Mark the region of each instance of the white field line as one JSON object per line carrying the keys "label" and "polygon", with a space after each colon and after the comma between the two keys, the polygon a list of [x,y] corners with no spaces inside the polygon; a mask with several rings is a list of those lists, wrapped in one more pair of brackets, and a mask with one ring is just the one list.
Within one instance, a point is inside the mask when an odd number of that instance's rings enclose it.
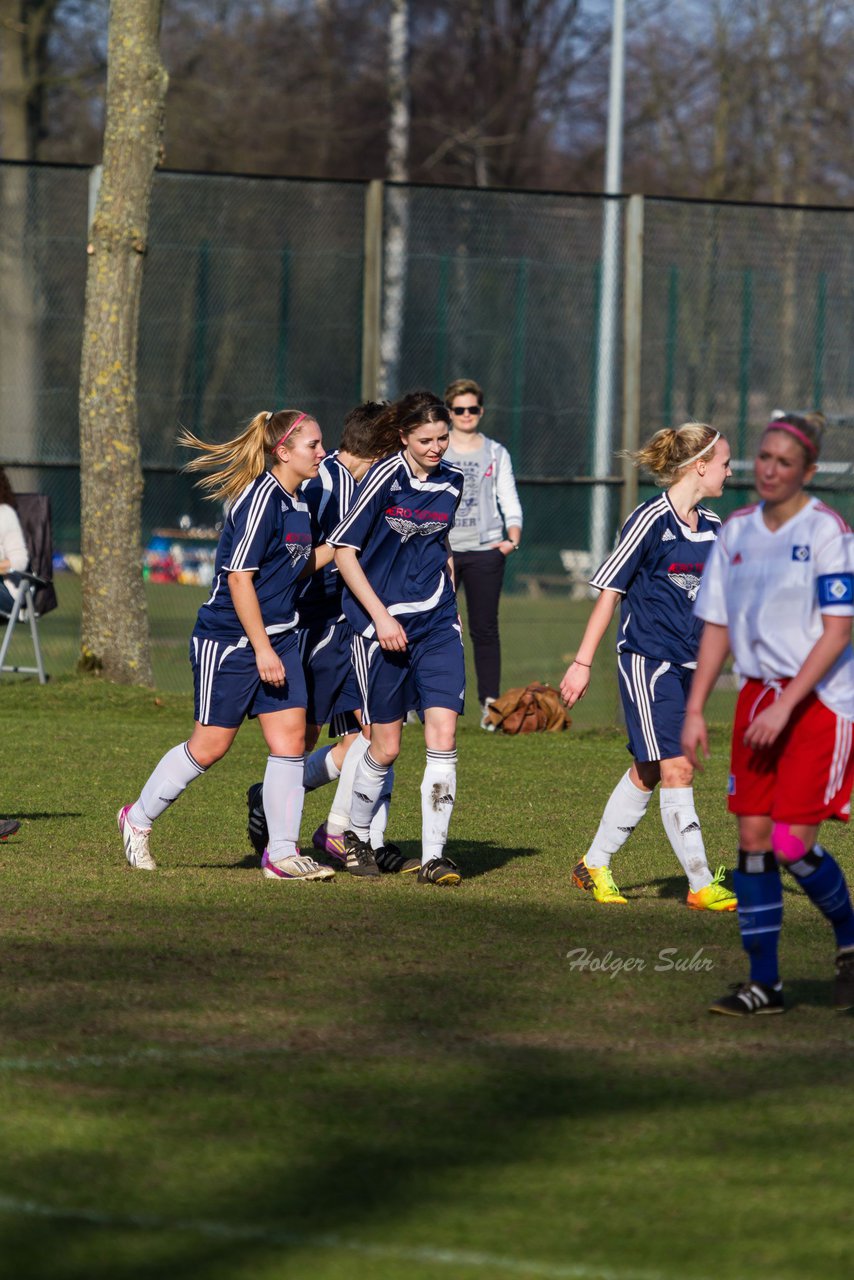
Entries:
{"label": "white field line", "polygon": [[36,1058],[20,1057],[0,1058],[0,1072],[59,1072],[90,1068],[118,1068],[146,1063],[167,1065],[189,1059],[234,1060],[251,1056],[279,1054],[290,1051],[290,1046],[281,1045],[245,1049],[211,1046],[163,1048],[152,1047],[114,1054],[73,1055],[54,1058]]}
{"label": "white field line", "polygon": [[365,1243],[332,1234],[306,1235],[251,1225],[242,1226],[203,1220],[172,1220],[146,1215],[112,1215],[92,1210],[56,1207],[0,1194],[0,1214],[68,1222],[115,1230],[130,1229],[154,1232],[172,1232],[272,1246],[283,1245],[302,1250],[346,1252],[380,1260],[416,1263],[557,1280],[674,1280],[657,1271],[588,1266],[581,1264],[553,1264],[484,1253],[428,1247],[411,1248]]}

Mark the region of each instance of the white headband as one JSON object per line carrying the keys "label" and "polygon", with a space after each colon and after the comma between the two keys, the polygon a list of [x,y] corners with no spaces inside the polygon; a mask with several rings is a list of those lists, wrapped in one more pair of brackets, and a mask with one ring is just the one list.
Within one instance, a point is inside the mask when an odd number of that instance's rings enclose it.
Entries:
{"label": "white headband", "polygon": [[712,450],[721,437],[719,432],[716,431],[711,441],[701,450],[680,465],[679,470],[681,470],[695,462],[701,458],[711,450]]}

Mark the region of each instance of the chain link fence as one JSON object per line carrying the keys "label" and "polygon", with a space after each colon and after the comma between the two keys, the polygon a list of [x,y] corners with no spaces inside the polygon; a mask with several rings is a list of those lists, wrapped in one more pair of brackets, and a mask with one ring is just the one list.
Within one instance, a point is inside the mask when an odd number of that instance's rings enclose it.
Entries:
{"label": "chain link fence", "polygon": [[[145,489],[143,516],[146,570],[157,593],[152,624],[155,652],[164,632],[178,634],[203,597],[219,514],[181,473],[175,437],[181,424],[212,440],[225,438],[260,409],[294,405],[316,414],[332,446],[347,409],[383,384],[391,396],[419,386],[440,392],[453,377],[474,377],[486,390],[485,430],[509,447],[527,519],[523,551],[508,562],[505,665],[523,677],[531,616],[557,658],[554,668],[529,673],[553,678],[577,638],[587,601],[570,601],[591,545],[592,494],[604,494],[610,534],[619,522],[623,474],[595,475],[596,394],[602,298],[602,197],[389,185],[372,204],[368,184],[166,173],[156,175],[140,316],[138,407]],[[854,212],[645,199],[639,288],[626,288],[627,255],[618,273],[616,393],[609,451],[690,417],[710,421],[729,436],[736,463],[735,480],[720,506],[724,512],[743,502],[750,485],[749,461],[760,429],[775,407],[821,408],[832,420],[817,485],[854,521],[854,342]],[[79,547],[78,388],[88,228],[98,175],[86,169],[1,163],[0,179],[0,458],[17,490],[39,489],[52,497],[56,547],[73,567]],[[622,394],[624,299],[637,297],[640,376],[638,393]],[[179,664],[157,671],[163,686],[188,684],[182,656]],[[65,638],[62,662],[74,666],[73,627]],[[386,317],[369,299],[381,289],[385,267]],[[399,306],[388,305],[397,271]]]}

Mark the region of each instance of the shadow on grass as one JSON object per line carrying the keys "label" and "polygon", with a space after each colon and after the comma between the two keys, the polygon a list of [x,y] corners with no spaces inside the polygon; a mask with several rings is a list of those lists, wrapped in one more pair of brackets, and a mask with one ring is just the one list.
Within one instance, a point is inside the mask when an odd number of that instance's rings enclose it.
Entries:
{"label": "shadow on grass", "polygon": [[73,818],[80,818],[84,816],[81,811],[23,811],[15,811],[17,812],[0,813],[0,819],[7,819],[16,818],[22,821],[35,821],[48,819]]}
{"label": "shadow on grass", "polygon": [[[714,1069],[691,1042],[702,1033],[694,1018],[682,1041],[673,1040],[685,1011],[685,987],[673,978],[610,983],[561,969],[566,912],[545,905],[467,900],[460,894],[423,894],[363,902],[319,896],[257,919],[226,904],[208,914],[158,898],[158,909],[125,899],[114,931],[42,942],[20,937],[0,944],[4,972],[18,975],[0,1003],[0,1029],[10,1041],[66,1046],[65,1053],[106,1054],[107,1063],[3,1072],[3,1085],[27,1100],[0,1173],[0,1253],[11,1277],[113,1280],[232,1280],[255,1274],[296,1277],[421,1275],[404,1249],[411,1237],[442,1247],[488,1249],[557,1266],[662,1266],[667,1275],[707,1274],[706,1259],[683,1221],[701,1221],[707,1179],[685,1176],[694,1159],[725,1172],[746,1158],[734,1100],[762,1096],[762,1114],[785,1116],[800,1092],[809,1097],[819,1070],[841,1091],[854,1075],[847,1044],[808,1043],[793,1057],[772,1026],[748,1027],[745,1052],[728,1052],[725,1070]],[[604,1177],[630,1221],[626,1247],[601,1235],[601,1220],[590,1214],[586,1185],[604,1159]],[[809,1159],[817,1111],[808,1124],[789,1128],[787,1160]],[[791,984],[797,999],[826,1005],[828,984],[808,979]],[[664,1010],[662,1039],[633,1015],[656,999]],[[649,1221],[648,1167],[655,1167],[657,1199],[680,1209]],[[374,1241],[391,1256],[363,1257],[347,1241]],[[454,1278],[470,1271],[446,1263],[428,1272]],[[168,1050],[157,1062],[144,1056],[153,1038]],[[777,1163],[773,1193],[782,1196],[789,1186]],[[703,1027],[707,1040],[729,1034],[731,1028]],[[722,1110],[731,1118],[726,1127],[707,1125]],[[825,1218],[811,1223],[817,1251]],[[717,1276],[735,1274],[720,1258]]]}
{"label": "shadow on grass", "polygon": [[[446,847],[447,856],[458,865],[465,879],[471,880],[495,871],[517,859],[537,856],[542,851],[532,848],[507,849],[489,842],[467,840],[463,841],[449,841]],[[204,870],[226,869],[230,870],[260,868],[260,857],[252,850],[237,861],[224,864],[205,862],[185,864]],[[421,857],[421,847],[418,841],[401,841],[398,846],[407,858]],[[309,855],[333,866],[340,871],[340,867],[314,849],[309,849]]]}

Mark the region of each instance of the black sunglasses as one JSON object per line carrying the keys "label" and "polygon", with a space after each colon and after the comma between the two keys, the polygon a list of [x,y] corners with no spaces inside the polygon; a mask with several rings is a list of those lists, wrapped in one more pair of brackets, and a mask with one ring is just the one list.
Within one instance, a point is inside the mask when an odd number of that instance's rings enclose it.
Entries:
{"label": "black sunglasses", "polygon": [[454,415],[459,417],[468,414],[472,416],[479,416],[483,411],[483,407],[478,405],[473,406],[450,407],[450,412]]}

